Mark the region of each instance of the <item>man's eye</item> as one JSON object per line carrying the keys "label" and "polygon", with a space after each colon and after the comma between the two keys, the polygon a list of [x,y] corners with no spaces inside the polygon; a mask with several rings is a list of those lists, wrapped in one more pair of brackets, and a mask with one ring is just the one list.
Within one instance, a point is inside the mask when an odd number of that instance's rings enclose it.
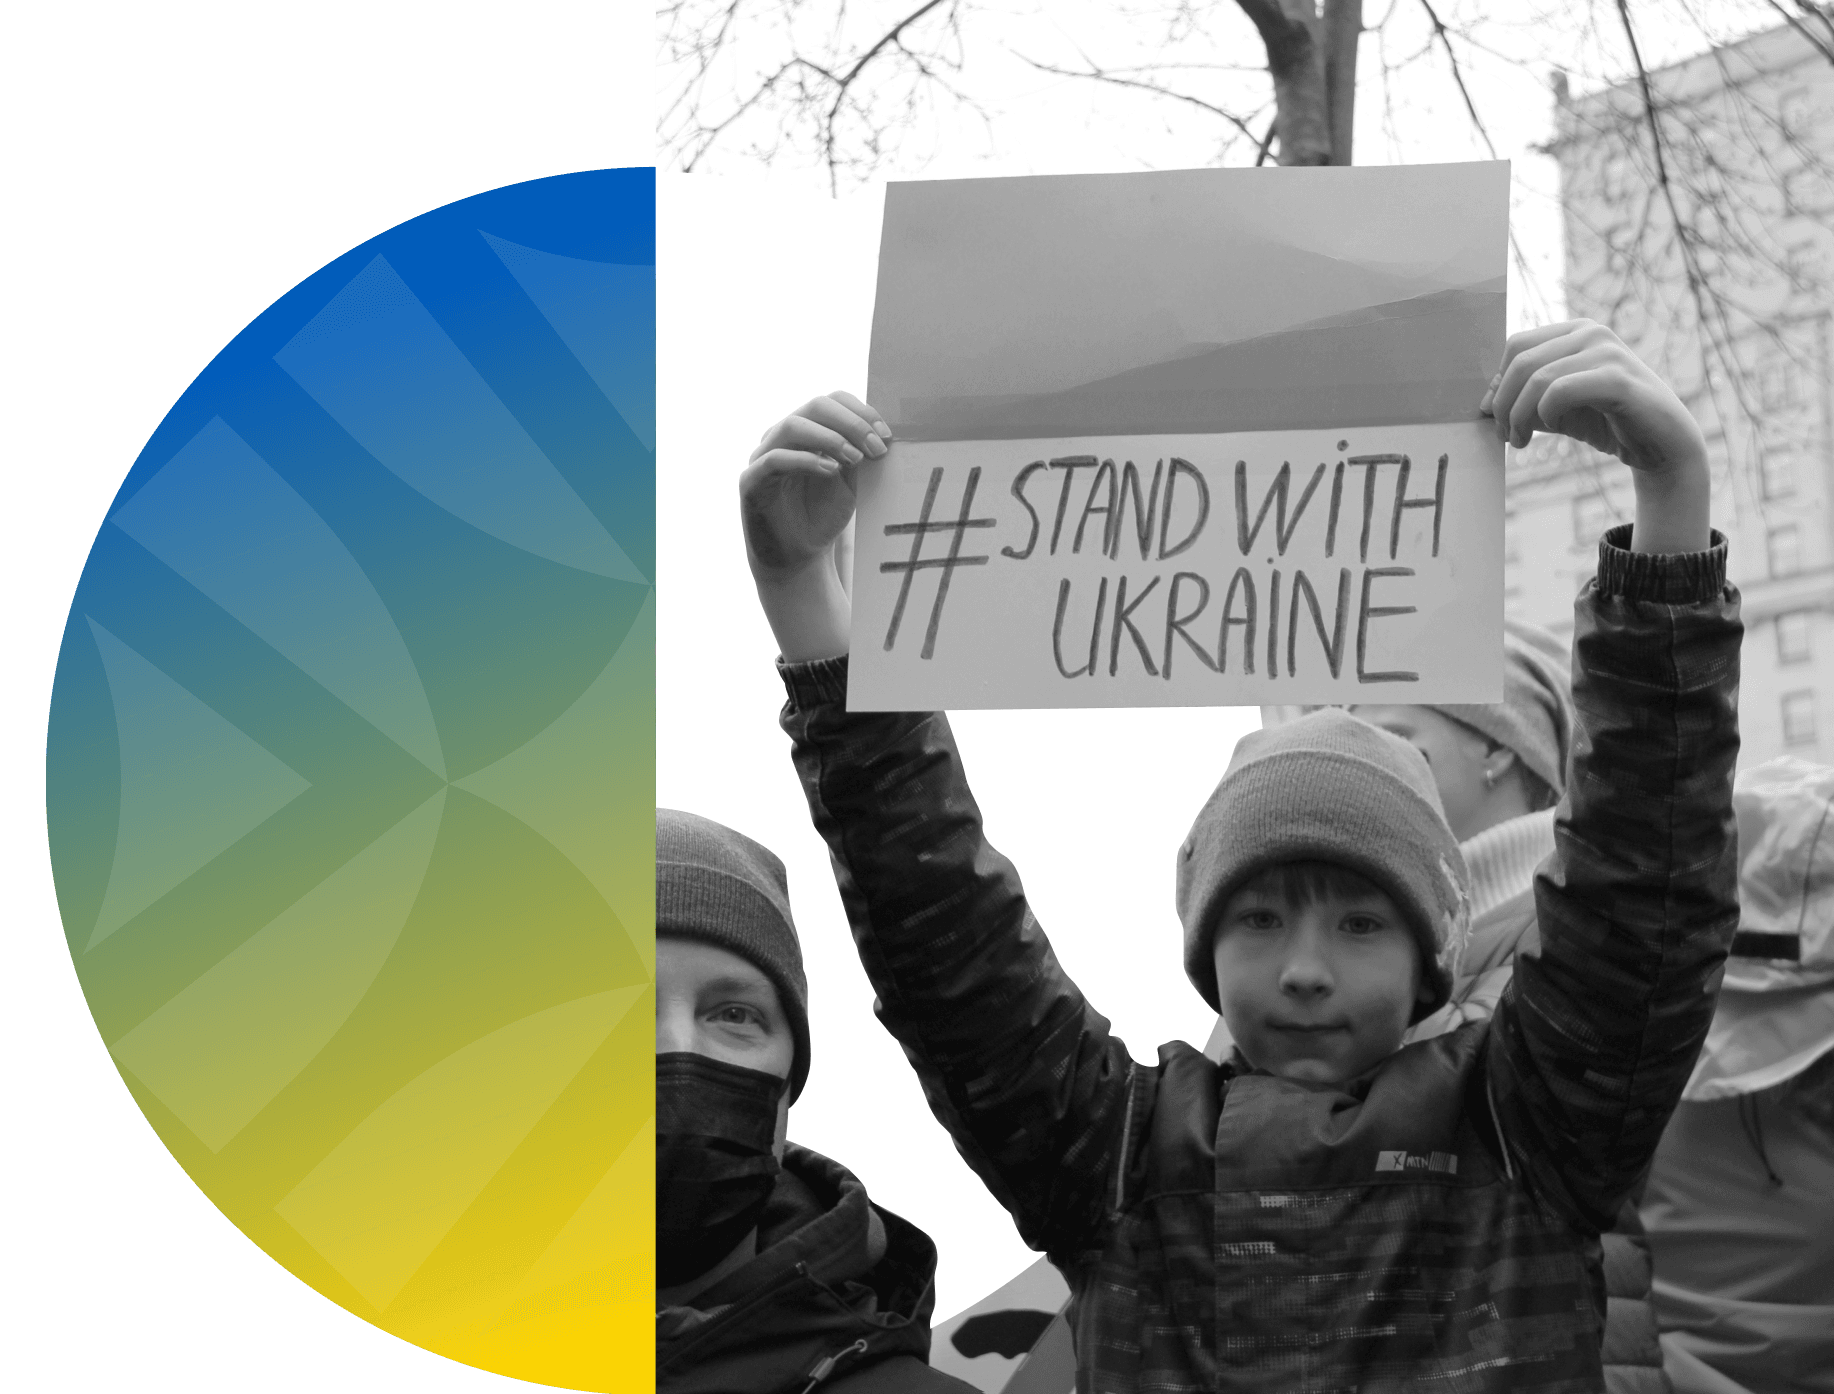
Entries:
{"label": "man's eye", "polygon": [[734,1003],[724,1005],[716,1009],[711,1015],[711,1019],[722,1024],[748,1026],[763,1026],[763,1016],[756,1009],[740,1004]]}

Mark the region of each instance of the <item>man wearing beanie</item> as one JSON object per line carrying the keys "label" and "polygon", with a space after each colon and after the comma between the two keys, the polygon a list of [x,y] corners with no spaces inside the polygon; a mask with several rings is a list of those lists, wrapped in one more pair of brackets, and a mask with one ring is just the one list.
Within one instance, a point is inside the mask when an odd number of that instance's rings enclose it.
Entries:
{"label": "man wearing beanie", "polygon": [[1408,742],[1337,709],[1246,737],[1175,857],[1185,973],[1229,1025],[1239,1053],[1220,1065],[1182,1042],[1160,1047],[1157,1065],[1140,1066],[1056,961],[1010,863],[988,846],[944,716],[846,710],[848,601],[834,552],[849,516],[852,465],[887,453],[878,413],[857,398],[819,398],[766,433],[740,488],[752,574],[782,652],[785,728],[886,1026],[898,1038],[955,1145],[1071,1287],[1078,1391],[1404,1389],[1580,1391],[1600,1388],[1604,1305],[1598,1241],[1645,1170],[1711,1020],[1717,971],[1738,922],[1730,798],[1740,626],[1721,539],[1709,530],[1705,441],[1679,400],[1606,329],[1581,321],[1515,335],[1479,410],[1521,444],[1537,429],[1562,429],[1628,462],[1637,482],[1636,522],[1601,538],[1598,575],[1577,600],[1573,774],[1552,857],[1536,882],[1539,955],[1522,958],[1493,1018],[1408,1045],[1405,1032],[1447,1002],[1469,947],[1473,887],[1426,759]]}
{"label": "man wearing beanie", "polygon": [[927,1366],[936,1253],[928,1237],[907,1222],[870,1204],[858,1179],[832,1161],[785,1141],[788,1109],[808,1074],[807,985],[780,859],[730,828],[690,813],[657,809],[657,1390],[681,1394],[908,1394],[969,1394],[969,1386]]}

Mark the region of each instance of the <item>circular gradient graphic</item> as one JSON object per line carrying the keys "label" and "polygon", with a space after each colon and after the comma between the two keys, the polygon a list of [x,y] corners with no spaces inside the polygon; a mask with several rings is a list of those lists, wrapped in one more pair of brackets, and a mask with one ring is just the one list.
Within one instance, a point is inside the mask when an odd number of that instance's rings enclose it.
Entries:
{"label": "circular gradient graphic", "polygon": [[654,181],[648,169],[578,173],[500,189],[418,217],[339,258],[272,306],[211,363],[166,417],[129,474],[95,540],[63,638],[48,735],[48,816],[54,872],[69,948],[97,1025],[135,1099],[180,1164],[245,1234],[316,1290],[382,1328],[451,1358],[520,1378],[600,1391],[652,1386],[654,603]]}

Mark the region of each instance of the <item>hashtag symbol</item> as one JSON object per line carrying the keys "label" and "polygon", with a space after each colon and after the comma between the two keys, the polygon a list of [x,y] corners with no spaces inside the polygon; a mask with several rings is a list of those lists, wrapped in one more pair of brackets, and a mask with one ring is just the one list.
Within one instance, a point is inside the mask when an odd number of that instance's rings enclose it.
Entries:
{"label": "hashtag symbol", "polygon": [[[932,657],[952,574],[957,567],[987,564],[989,557],[960,555],[966,529],[996,526],[993,518],[971,518],[972,503],[982,470],[977,465],[969,471],[958,517],[953,521],[932,521],[932,513],[945,470],[941,467],[933,468],[917,522],[885,525],[885,536],[911,535],[912,541],[908,560],[881,562],[880,573],[904,573],[883,646],[887,652],[894,646],[915,573],[924,569],[940,569],[941,573],[920,657],[926,660]],[[921,559],[925,537],[931,533],[952,533],[947,556]]]}

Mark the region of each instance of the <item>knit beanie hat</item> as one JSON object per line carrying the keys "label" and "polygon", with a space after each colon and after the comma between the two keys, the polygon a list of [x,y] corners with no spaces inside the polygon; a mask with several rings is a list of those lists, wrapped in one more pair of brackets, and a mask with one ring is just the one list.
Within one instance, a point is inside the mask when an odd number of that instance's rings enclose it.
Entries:
{"label": "knit beanie hat", "polygon": [[799,1095],[808,1074],[810,1053],[806,977],[789,904],[785,869],[779,858],[758,843],[712,820],[687,812],[658,807],[656,839],[656,934],[694,939],[729,951],[755,965],[772,981],[792,1029],[795,1047],[790,1083],[792,1101]]}
{"label": "knit beanie hat", "polygon": [[1513,751],[1522,764],[1558,796],[1564,793],[1575,724],[1568,651],[1550,632],[1520,620],[1506,619],[1504,642],[1504,702],[1496,705],[1440,705],[1432,708]]}
{"label": "knit beanie hat", "polygon": [[1179,854],[1176,906],[1184,929],[1186,973],[1210,1006],[1220,1011],[1212,945],[1216,918],[1230,895],[1262,868],[1281,863],[1319,861],[1337,864],[1364,876],[1392,897],[1414,933],[1432,998],[1415,1006],[1412,1020],[1420,1020],[1446,1002],[1469,931],[1469,880],[1463,857],[1445,819],[1429,766],[1413,746],[1339,709],[1327,708],[1241,738],[1225,775],[1200,812]]}

